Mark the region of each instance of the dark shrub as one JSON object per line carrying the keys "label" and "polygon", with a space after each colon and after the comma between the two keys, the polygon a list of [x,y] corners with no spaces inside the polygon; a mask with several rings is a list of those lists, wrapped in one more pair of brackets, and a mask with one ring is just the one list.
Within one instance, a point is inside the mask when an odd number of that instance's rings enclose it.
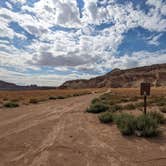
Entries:
{"label": "dark shrub", "polygon": [[52,100],[56,100],[57,98],[57,96],[50,96],[49,99]]}
{"label": "dark shrub", "polygon": [[160,111],[163,113],[166,113],[166,106],[162,107],[160,107]]}
{"label": "dark shrub", "polygon": [[137,117],[136,124],[136,128],[138,132],[139,130],[140,136],[149,137],[156,136],[158,133],[158,124],[156,119],[152,118],[152,116],[144,115],[140,115],[142,116]]}
{"label": "dark shrub", "polygon": [[134,110],[136,108],[134,104],[128,104],[124,106],[124,109],[130,110]]}
{"label": "dark shrub", "polygon": [[157,123],[162,124],[166,121],[165,120],[164,115],[163,116],[160,112],[152,111],[154,112],[149,112],[148,111],[147,116],[150,116],[151,117],[157,121]]}
{"label": "dark shrub", "polygon": [[122,106],[118,105],[113,105],[112,106],[111,105],[109,109],[111,112],[115,112],[121,110],[122,110]]}
{"label": "dark shrub", "polygon": [[100,100],[99,98],[98,98],[94,98],[91,103],[94,104],[101,101]]}
{"label": "dark shrub", "polygon": [[67,97],[63,96],[57,96],[57,99],[65,99]]}
{"label": "dark shrub", "polygon": [[19,106],[19,104],[14,102],[8,102],[4,104],[4,107],[10,108],[14,108]]}
{"label": "dark shrub", "polygon": [[29,103],[36,104],[39,102],[38,99],[30,99]]}
{"label": "dark shrub", "polygon": [[88,107],[87,112],[94,113],[98,113],[107,111],[109,107],[106,105],[102,103],[94,103],[96,104],[91,104],[89,108]]}
{"label": "dark shrub", "polygon": [[98,117],[101,122],[104,123],[108,123],[113,121],[113,114],[112,113],[107,111],[108,112],[105,112],[101,113]]}
{"label": "dark shrub", "polygon": [[122,134],[125,135],[132,135],[134,132],[136,126],[135,117],[132,115],[125,113],[121,113],[123,114],[118,115],[115,117],[115,121],[117,125],[117,126]]}

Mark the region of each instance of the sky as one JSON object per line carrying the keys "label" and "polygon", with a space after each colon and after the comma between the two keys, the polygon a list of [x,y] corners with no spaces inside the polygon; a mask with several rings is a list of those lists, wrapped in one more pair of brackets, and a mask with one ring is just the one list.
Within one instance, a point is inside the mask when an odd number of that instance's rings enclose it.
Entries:
{"label": "sky", "polygon": [[157,64],[166,63],[166,0],[0,0],[0,80],[11,82],[21,85],[25,85],[36,84],[42,86],[58,86],[67,80],[80,79],[86,79],[107,73],[115,68],[125,69],[135,67]]}

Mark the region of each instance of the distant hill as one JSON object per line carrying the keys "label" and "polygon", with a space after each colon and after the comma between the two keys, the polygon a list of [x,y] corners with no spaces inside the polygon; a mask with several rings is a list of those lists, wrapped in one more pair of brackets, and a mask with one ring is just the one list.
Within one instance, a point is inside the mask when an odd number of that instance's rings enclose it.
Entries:
{"label": "distant hill", "polygon": [[66,88],[93,88],[110,87],[114,88],[123,87],[139,87],[141,82],[142,82],[146,81],[151,83],[151,85],[157,87],[162,86],[166,86],[166,63],[164,64],[159,64],[148,66],[134,68],[125,70],[115,69],[108,73],[102,76],[96,77],[97,78],[92,78],[88,80],[82,79],[78,80],[74,80],[68,81],[61,85],[59,88],[65,89]]}
{"label": "distant hill", "polygon": [[44,87],[43,85],[43,87],[35,85],[23,86],[16,85],[16,84],[3,81],[0,80],[0,90],[29,90],[42,89],[40,90],[45,89],[54,89],[57,87]]}

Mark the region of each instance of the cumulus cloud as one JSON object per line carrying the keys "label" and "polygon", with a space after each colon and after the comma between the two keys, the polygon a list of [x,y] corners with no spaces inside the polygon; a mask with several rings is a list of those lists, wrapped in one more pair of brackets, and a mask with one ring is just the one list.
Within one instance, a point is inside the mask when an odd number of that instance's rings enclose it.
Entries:
{"label": "cumulus cloud", "polygon": [[[0,20],[1,24],[0,29],[0,66],[12,67],[24,71],[28,71],[28,69],[39,70],[45,67],[51,67],[56,73],[56,69],[64,71],[64,69],[67,71],[72,68],[73,72],[72,73],[76,71],[86,75],[84,77],[94,76],[94,73],[103,73],[110,69],[119,67],[124,68],[139,66],[144,65],[146,60],[147,65],[148,64],[165,62],[165,54],[162,52],[149,52],[145,50],[134,52],[130,55],[125,53],[121,56],[117,56],[119,46],[123,41],[125,33],[132,28],[141,27],[151,32],[156,32],[160,35],[153,35],[146,39],[149,44],[152,45],[158,46],[160,37],[166,30],[166,21],[165,17],[166,5],[164,1],[160,0],[147,0],[145,5],[149,6],[149,10],[147,13],[137,8],[135,8],[131,2],[125,4],[120,4],[113,0],[105,0],[101,1],[95,0],[90,0],[84,1],[84,5],[81,11],[82,17],[80,17],[80,11],[76,0],[41,0],[29,6],[26,0],[19,1],[21,5],[20,11],[13,11],[13,5],[18,3],[17,0],[12,0],[6,2],[7,8],[0,8]],[[48,84],[52,85],[54,81],[62,82],[67,79],[76,78],[77,74],[73,77],[69,75],[61,80],[59,75],[55,73],[55,77],[49,76],[50,77],[39,75],[43,79],[38,79],[36,83],[45,84],[44,79],[49,80]],[[10,25],[12,21],[16,22],[20,27],[24,33],[19,33],[19,29],[13,29]],[[22,40],[24,41],[22,47],[18,48],[17,45]],[[27,81],[32,82],[33,78],[30,73]],[[17,38],[16,44],[14,42],[15,38]],[[102,28],[95,28],[106,25]],[[13,74],[7,74],[11,77]]]}

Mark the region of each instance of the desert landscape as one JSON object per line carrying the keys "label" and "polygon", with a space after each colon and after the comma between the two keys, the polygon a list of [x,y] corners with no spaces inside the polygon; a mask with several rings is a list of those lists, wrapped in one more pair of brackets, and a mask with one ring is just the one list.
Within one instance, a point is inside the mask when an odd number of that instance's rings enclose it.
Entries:
{"label": "desert landscape", "polygon": [[[105,166],[109,165],[116,166],[141,166],[164,166],[166,161],[166,125],[162,124],[159,128],[161,133],[158,136],[150,138],[131,136],[123,136],[118,129],[115,123],[106,124],[102,124],[98,118],[98,115],[86,112],[92,101],[103,95],[108,96],[107,100],[113,101],[122,106],[129,105],[122,110],[114,111],[120,113],[126,112],[135,115],[143,114],[142,112],[143,106],[137,103],[143,102],[143,97],[139,95],[139,88],[110,88],[108,89],[89,89],[87,95],[86,93],[79,96],[74,96],[62,99],[46,100],[35,104],[31,103],[26,104],[22,104],[15,108],[10,108],[4,107],[0,108],[0,166],[55,166],[74,166],[78,165],[83,166],[87,165],[92,166]],[[154,102],[149,102],[148,111],[156,111],[162,113],[166,118],[166,113],[160,111],[160,107],[165,108],[166,94],[166,88],[152,88],[152,93],[148,100]],[[17,92],[4,92],[3,94],[1,91],[1,98],[6,97],[13,100],[13,96],[18,98],[20,94],[24,94],[26,100],[28,102],[26,93],[37,98],[36,91],[27,92],[15,94]],[[52,94],[64,95],[83,92],[83,90],[78,90],[74,91],[68,90],[57,90],[51,90]],[[37,97],[45,97],[48,92],[37,92],[41,95]],[[136,107],[131,107],[132,103]]]}

